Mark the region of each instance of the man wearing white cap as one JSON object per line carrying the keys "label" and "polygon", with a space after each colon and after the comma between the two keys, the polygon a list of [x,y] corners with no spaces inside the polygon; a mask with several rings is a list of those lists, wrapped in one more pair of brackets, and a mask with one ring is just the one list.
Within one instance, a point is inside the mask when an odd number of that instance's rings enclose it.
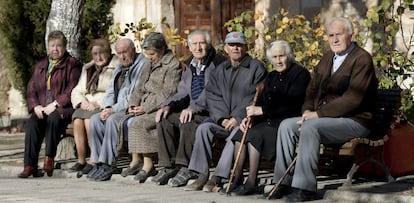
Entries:
{"label": "man wearing white cap", "polygon": [[[252,104],[253,98],[255,94],[257,85],[263,82],[267,73],[262,63],[247,54],[247,47],[244,35],[240,32],[232,32],[226,35],[224,49],[228,55],[229,59],[220,64],[216,69],[212,70],[209,81],[205,90],[207,98],[208,109],[210,114],[208,119],[202,124],[200,124],[196,131],[194,146],[188,169],[198,173],[198,177],[196,181],[186,187],[185,190],[201,190],[208,180],[209,174],[209,168],[212,157],[212,145],[215,139],[223,139],[230,140],[237,130],[240,123],[246,116],[245,108]],[[222,158],[218,165],[223,167],[217,167],[215,175],[227,178],[231,168],[231,164],[234,148],[233,146],[226,147],[222,154]]]}

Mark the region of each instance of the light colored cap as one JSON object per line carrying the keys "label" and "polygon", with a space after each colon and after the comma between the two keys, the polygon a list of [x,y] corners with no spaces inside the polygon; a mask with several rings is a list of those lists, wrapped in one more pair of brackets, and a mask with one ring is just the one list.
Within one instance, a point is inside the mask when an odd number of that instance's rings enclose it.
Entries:
{"label": "light colored cap", "polygon": [[225,43],[227,44],[234,43],[242,44],[246,44],[245,37],[243,33],[241,32],[231,32],[227,34],[225,39]]}

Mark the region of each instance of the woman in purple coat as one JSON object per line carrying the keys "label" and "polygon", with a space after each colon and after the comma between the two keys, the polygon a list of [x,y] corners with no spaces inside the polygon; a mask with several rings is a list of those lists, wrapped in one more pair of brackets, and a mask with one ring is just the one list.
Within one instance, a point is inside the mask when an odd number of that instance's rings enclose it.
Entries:
{"label": "woman in purple coat", "polygon": [[[81,65],[79,61],[71,56],[66,50],[67,39],[61,31],[53,31],[48,35],[47,42],[47,50],[48,56],[40,60],[35,66],[32,77],[28,84],[27,93],[28,111],[30,116],[25,125],[24,170],[17,176],[20,178],[26,178],[30,176],[37,177],[43,176],[44,171],[48,176],[52,176],[54,165],[54,158],[59,140],[60,136],[64,133],[67,125],[71,120],[71,116],[73,112],[71,101],[71,91],[76,85],[80,76],[81,70]],[[43,140],[45,138],[45,154],[43,172],[39,171],[38,165],[39,154]]]}

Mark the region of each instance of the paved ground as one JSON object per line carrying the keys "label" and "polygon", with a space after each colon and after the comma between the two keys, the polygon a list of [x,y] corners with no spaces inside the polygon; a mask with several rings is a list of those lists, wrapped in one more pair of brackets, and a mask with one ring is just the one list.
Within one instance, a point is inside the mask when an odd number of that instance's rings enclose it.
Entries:
{"label": "paved ground", "polygon": [[[228,202],[246,203],[255,202],[269,202],[268,200],[259,199],[260,195],[241,197],[222,195],[218,193],[192,192],[185,191],[181,188],[172,188],[168,186],[158,186],[148,181],[142,184],[137,183],[131,177],[123,178],[119,175],[114,175],[110,181],[102,182],[89,181],[84,177],[78,179],[75,174],[66,172],[65,170],[55,170],[54,177],[19,179],[15,176],[22,170],[23,134],[14,134],[12,135],[0,133],[0,202],[42,202],[46,203],[51,202],[138,202],[142,203],[163,202],[178,202],[182,203],[191,202],[213,203]],[[345,179],[336,177],[335,178],[319,176],[318,194],[320,199],[312,202],[322,203],[333,202],[414,202],[414,176],[401,177],[392,183],[378,182],[363,182],[355,184],[351,187],[347,188],[340,188]],[[272,174],[267,173],[261,174],[265,183]],[[274,200],[270,202],[283,202],[282,200]],[[270,190],[271,186],[267,186],[264,190]],[[72,163],[62,166],[67,167]]]}

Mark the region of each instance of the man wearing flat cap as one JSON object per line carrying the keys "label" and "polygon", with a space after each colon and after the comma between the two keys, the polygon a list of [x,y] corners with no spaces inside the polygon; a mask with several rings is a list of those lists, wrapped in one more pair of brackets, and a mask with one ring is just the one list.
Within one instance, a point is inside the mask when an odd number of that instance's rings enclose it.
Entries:
{"label": "man wearing flat cap", "polygon": [[217,139],[231,140],[226,145],[222,153],[222,157],[216,168],[215,177],[219,177],[227,178],[230,171],[234,148],[232,145],[231,138],[237,131],[240,123],[246,116],[245,107],[251,105],[258,85],[263,82],[267,73],[262,63],[247,54],[247,47],[244,34],[240,32],[231,32],[226,35],[224,49],[228,55],[228,59],[215,68],[210,74],[209,81],[205,89],[209,113],[209,118],[203,123],[199,125],[196,131],[194,147],[188,168],[198,174],[197,180],[185,188],[185,190],[202,190],[209,191],[219,182],[219,178],[212,181],[208,181],[209,173],[209,168],[212,157],[212,144]]}

